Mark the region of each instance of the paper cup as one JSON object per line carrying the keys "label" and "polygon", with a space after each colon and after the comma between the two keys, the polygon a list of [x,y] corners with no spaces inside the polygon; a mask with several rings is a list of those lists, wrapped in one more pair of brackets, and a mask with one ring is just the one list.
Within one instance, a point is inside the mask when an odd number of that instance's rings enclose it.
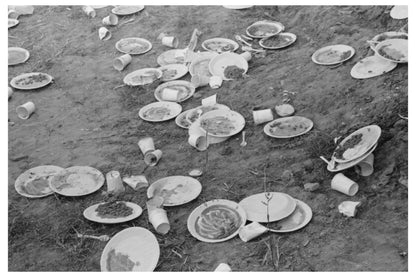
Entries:
{"label": "paper cup", "polygon": [[155,151],[148,152],[145,154],[144,161],[148,166],[154,166],[158,163],[162,156],[162,151],[160,150],[153,150]]}
{"label": "paper cup", "polygon": [[12,88],[10,87],[8,87],[8,98],[10,98],[14,92]]}
{"label": "paper cup", "polygon": [[208,85],[210,81],[210,77],[207,76],[195,75],[191,77],[191,82],[196,88],[199,87],[200,87]]}
{"label": "paper cup", "polygon": [[150,151],[154,151],[155,149],[154,142],[152,138],[150,137],[146,137],[139,140],[138,145],[140,149],[144,156],[146,153]]}
{"label": "paper cup", "polygon": [[209,84],[211,88],[216,89],[220,87],[221,87],[223,81],[221,77],[219,76],[211,76],[211,78],[209,80]]}
{"label": "paper cup", "polygon": [[374,156],[372,153],[362,161],[355,166],[355,169],[356,173],[361,175],[362,176],[369,176],[373,173],[374,169],[373,166],[374,160]]}
{"label": "paper cup", "polygon": [[162,32],[162,33],[159,34],[157,38],[158,40],[162,40],[163,38],[167,36],[167,34]]}
{"label": "paper cup", "polygon": [[220,263],[216,269],[214,270],[217,272],[230,272],[232,271],[229,265],[224,263]]}
{"label": "paper cup", "polygon": [[273,114],[271,109],[265,109],[263,110],[255,110],[251,113],[253,113],[253,119],[255,124],[257,125],[261,124],[265,122],[268,122],[273,120]]}
{"label": "paper cup", "polygon": [[13,10],[9,10],[8,13],[8,18],[13,19],[18,19],[19,15],[20,15],[17,11]]}
{"label": "paper cup", "polygon": [[240,56],[242,56],[247,62],[251,60],[252,56],[252,55],[251,53],[246,51],[246,52],[241,53]]}
{"label": "paper cup", "polygon": [[157,233],[165,235],[169,232],[170,228],[169,219],[168,221],[167,212],[163,209],[159,208],[155,208],[155,209],[148,210],[148,214],[150,223],[152,224]]}
{"label": "paper cup", "polygon": [[120,193],[125,191],[121,177],[119,172],[117,171],[111,171],[106,174],[107,190],[108,193]]}
{"label": "paper cup", "polygon": [[116,58],[113,62],[113,66],[116,70],[121,71],[132,61],[132,59],[131,55],[127,54],[126,54]]}
{"label": "paper cup", "polygon": [[359,207],[361,203],[362,202],[344,201],[338,207],[339,212],[349,217],[353,217],[355,216],[357,211],[357,207]]}
{"label": "paper cup", "polygon": [[188,140],[188,143],[195,148],[200,151],[203,151],[207,149],[208,145],[206,138],[206,136],[202,135],[191,135]]}
{"label": "paper cup", "polygon": [[117,15],[113,14],[110,14],[110,15],[104,18],[103,17],[102,23],[105,25],[114,26],[118,24],[118,19]]}
{"label": "paper cup", "polygon": [[35,104],[32,102],[28,102],[24,104],[17,107],[16,110],[18,117],[24,120],[28,119],[35,110]]}
{"label": "paper cup", "polygon": [[344,175],[341,173],[339,173],[335,175],[331,181],[331,187],[332,189],[340,192],[350,196],[354,196],[358,191],[359,188],[357,183],[356,183],[352,180],[348,178]]}
{"label": "paper cup", "polygon": [[96,16],[96,12],[95,12],[94,8],[93,8],[90,6],[85,6],[83,7],[82,8],[82,9],[86,15],[87,14],[89,17],[94,18]]}
{"label": "paper cup", "polygon": [[257,222],[253,222],[249,224],[241,228],[240,227],[239,234],[240,239],[244,241],[245,242],[247,242],[263,234],[263,233],[267,232],[268,229],[262,225]]}
{"label": "paper cup", "polygon": [[104,27],[100,27],[99,30],[99,36],[100,40],[109,40],[111,38],[111,34],[109,30],[108,29]]}
{"label": "paper cup", "polygon": [[168,37],[169,36],[166,36],[162,38],[162,44],[169,47],[176,48],[178,47],[178,39],[172,36]]}
{"label": "paper cup", "polygon": [[166,88],[165,87],[162,91],[162,99],[165,101],[178,101],[179,97],[179,91],[174,89]]}

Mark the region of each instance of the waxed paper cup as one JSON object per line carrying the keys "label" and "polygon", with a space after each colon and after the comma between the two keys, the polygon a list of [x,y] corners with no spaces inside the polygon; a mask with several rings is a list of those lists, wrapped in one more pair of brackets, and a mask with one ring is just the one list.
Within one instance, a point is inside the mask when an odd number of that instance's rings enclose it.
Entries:
{"label": "waxed paper cup", "polygon": [[18,117],[24,120],[27,120],[35,110],[35,104],[32,102],[28,102],[24,104],[17,107],[16,110]]}
{"label": "waxed paper cup", "polygon": [[125,191],[121,177],[119,172],[117,171],[111,171],[106,174],[107,190],[108,193],[120,193]]}
{"label": "waxed paper cup", "polygon": [[116,70],[121,71],[132,61],[132,59],[131,55],[127,54],[126,54],[116,58],[113,62],[113,66]]}
{"label": "waxed paper cup", "polygon": [[96,16],[96,12],[95,12],[94,8],[93,8],[90,6],[85,6],[83,7],[82,8],[82,9],[86,15],[87,14],[89,17],[94,18]]}
{"label": "waxed paper cup", "polygon": [[372,153],[362,161],[355,166],[355,171],[362,176],[370,176],[374,171],[373,165],[374,161],[374,156]]}
{"label": "waxed paper cup", "polygon": [[148,214],[150,223],[152,224],[157,233],[165,235],[169,232],[170,228],[169,219],[168,221],[167,213],[164,209],[158,208],[153,208],[155,209],[148,210]]}
{"label": "waxed paper cup", "polygon": [[214,271],[217,272],[230,272],[232,271],[229,265],[225,263],[220,263]]}
{"label": "waxed paper cup", "polygon": [[109,40],[111,37],[112,36],[110,32],[107,28],[103,27],[100,27],[98,33],[99,31],[99,36],[100,40]]}
{"label": "waxed paper cup", "polygon": [[102,23],[105,25],[114,26],[118,24],[118,19],[117,15],[113,14],[108,15],[107,17],[103,18]]}
{"label": "waxed paper cup", "polygon": [[161,158],[163,153],[162,152],[161,150],[155,150],[153,151],[147,152],[144,157],[144,162],[149,166],[154,166],[158,163]]}
{"label": "waxed paper cup", "polygon": [[178,39],[172,36],[166,36],[162,38],[162,44],[169,47],[176,48],[178,47]]}
{"label": "waxed paper cup", "polygon": [[143,155],[147,155],[145,154],[150,151],[154,151],[155,149],[154,142],[152,138],[150,137],[144,137],[146,138],[141,138],[138,143],[138,145]]}
{"label": "waxed paper cup", "polygon": [[202,135],[191,135],[188,140],[188,143],[195,148],[200,151],[202,151],[206,150],[208,146],[208,142],[207,141],[206,136]]}
{"label": "waxed paper cup", "polygon": [[244,241],[245,242],[247,242],[265,233],[268,229],[262,225],[257,222],[253,222],[249,224],[241,228],[240,227],[239,234],[240,239]]}
{"label": "waxed paper cup", "polygon": [[354,196],[358,191],[359,188],[357,183],[356,183],[352,180],[348,178],[343,174],[339,173],[335,175],[331,181],[331,187],[332,189],[340,192],[350,196]]}
{"label": "waxed paper cup", "polygon": [[251,53],[246,51],[246,52],[241,53],[240,56],[242,56],[247,62],[251,60],[252,56],[252,55]]}
{"label": "waxed paper cup", "polygon": [[268,122],[273,120],[273,113],[271,109],[266,109],[262,110],[253,110],[253,119],[255,124],[258,125],[263,123]]}
{"label": "waxed paper cup", "polygon": [[199,87],[200,87],[208,85],[210,81],[210,77],[206,76],[199,75],[195,75],[191,77],[191,82],[196,88]]}
{"label": "waxed paper cup", "polygon": [[221,87],[223,80],[220,76],[211,76],[210,81],[209,79],[209,84],[211,88],[216,89],[220,87]]}
{"label": "waxed paper cup", "polygon": [[179,91],[174,89],[166,88],[165,87],[162,91],[162,99],[165,101],[177,101],[179,98]]}

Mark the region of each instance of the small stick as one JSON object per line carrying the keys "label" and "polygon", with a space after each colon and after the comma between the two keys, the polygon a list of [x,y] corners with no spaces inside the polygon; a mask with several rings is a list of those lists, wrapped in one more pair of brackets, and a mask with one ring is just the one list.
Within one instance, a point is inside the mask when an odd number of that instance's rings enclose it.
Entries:
{"label": "small stick", "polygon": [[113,90],[115,90],[122,87],[127,86],[126,84],[122,84],[124,85],[120,85],[113,88]]}
{"label": "small stick", "polygon": [[178,257],[182,258],[182,255],[173,249],[172,248],[172,252],[178,256]]}

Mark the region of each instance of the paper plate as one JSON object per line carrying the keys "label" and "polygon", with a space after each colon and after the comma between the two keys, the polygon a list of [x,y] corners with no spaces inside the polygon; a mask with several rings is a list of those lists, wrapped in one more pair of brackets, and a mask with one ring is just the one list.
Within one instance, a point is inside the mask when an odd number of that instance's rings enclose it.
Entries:
{"label": "paper plate", "polygon": [[[381,42],[385,40],[392,39],[404,39],[408,40],[408,34],[403,32],[388,31],[390,32],[385,32],[377,35],[371,39],[371,42]],[[375,50],[376,46],[372,43],[370,43],[370,48],[373,50]]]}
{"label": "paper plate", "polygon": [[139,117],[146,121],[153,122],[161,122],[169,120],[175,118],[179,114],[180,114],[182,110],[182,106],[177,103],[173,102],[165,101],[161,101],[159,102],[155,102],[147,105],[143,107],[139,110]]}
{"label": "paper plate", "polygon": [[167,65],[159,67],[158,69],[162,71],[162,81],[170,81],[178,79],[182,77],[188,73],[188,67],[183,64],[167,64]]}
{"label": "paper plate", "polygon": [[10,19],[9,17],[8,22],[8,28],[11,28],[19,24],[19,21],[16,19]]}
{"label": "paper plate", "polygon": [[408,61],[408,40],[404,39],[389,39],[381,42],[376,46],[374,52],[375,50],[376,55],[388,61],[394,62],[397,63],[407,63]]}
{"label": "paper plate", "polygon": [[271,21],[258,21],[247,27],[246,32],[247,35],[253,38],[263,38],[272,36],[276,35],[281,32],[284,31],[285,28],[283,24],[279,22]]}
{"label": "paper plate", "polygon": [[317,64],[322,65],[333,65],[341,63],[350,59],[355,53],[355,49],[350,46],[346,45],[342,45],[341,44],[337,45],[333,45],[324,47],[314,52],[312,56],[312,61]]}
{"label": "paper plate", "polygon": [[208,134],[208,137],[206,133],[207,132],[203,132],[200,125],[200,119],[198,119],[190,125],[188,129],[188,134],[189,136],[193,135],[198,136],[206,136],[207,138],[208,145],[220,143],[225,141],[231,137],[215,137]]}
{"label": "paper plate", "polygon": [[246,219],[246,215],[244,209],[237,203],[232,201],[221,199],[216,199],[204,203],[193,210],[189,217],[188,216],[187,225],[188,229],[192,236],[203,242],[216,243],[228,240],[236,236],[240,228],[245,225]]}
{"label": "paper plate", "polygon": [[264,38],[259,41],[260,46],[266,49],[274,50],[284,48],[289,46],[295,42],[297,38],[296,34],[284,32],[286,33],[280,33],[274,36]]}
{"label": "paper plate", "polygon": [[156,68],[144,68],[132,72],[125,76],[123,80],[123,82],[127,85],[132,86],[136,86],[150,84],[154,82],[156,80],[162,77],[162,71]]}
{"label": "paper plate", "polygon": [[157,62],[160,66],[164,66],[170,64],[184,64],[186,63],[185,58],[185,54],[184,49],[172,49],[167,51],[166,51],[161,54],[157,57]]}
{"label": "paper plate", "polygon": [[[327,170],[331,172],[337,172],[342,171],[346,169],[350,168],[356,165],[362,161],[366,158],[374,151],[377,146],[377,144],[375,144],[369,151],[360,157],[351,161],[344,163],[338,163],[332,160],[329,162],[331,163],[327,165]],[[334,163],[334,167],[331,167],[330,164],[333,163]]]}
{"label": "paper plate", "polygon": [[228,52],[232,52],[236,51],[239,47],[239,44],[233,40],[225,38],[214,38],[203,41],[201,45],[203,49],[217,53],[222,54],[220,53]]}
{"label": "paper plate", "polygon": [[295,198],[296,203],[296,207],[292,214],[285,218],[273,224],[269,230],[269,231],[277,233],[284,233],[296,231],[304,227],[309,223],[312,218],[312,211],[310,207],[305,203]]}
{"label": "paper plate", "polygon": [[[360,157],[364,154],[376,144],[381,135],[381,128],[376,125],[370,125],[359,129],[352,133],[341,141],[335,150],[332,159],[339,163],[345,163],[356,159]],[[349,148],[344,151],[342,155],[343,159],[335,157],[335,152],[341,147],[350,139],[357,135],[362,135],[361,139],[353,148]]]}
{"label": "paper plate", "polygon": [[187,81],[184,81],[181,80],[177,81],[172,81],[165,83],[162,84],[157,87],[154,93],[155,98],[159,101],[170,101],[172,100],[167,100],[163,98],[163,90],[166,88],[179,91],[179,96],[177,101],[171,101],[173,102],[177,102],[179,103],[184,101],[192,97],[195,91],[195,86],[191,83]]}
{"label": "paper plate", "polygon": [[130,37],[128,38],[124,38],[120,40],[115,44],[115,48],[119,51],[126,54],[134,55],[138,55],[143,54],[151,50],[152,48],[152,44],[147,40],[142,38],[134,37]]}
{"label": "paper plate", "polygon": [[381,75],[390,71],[397,67],[397,63],[391,62],[381,58],[377,56],[371,56],[365,58],[360,61],[352,68],[350,73],[353,78],[360,79],[365,79],[375,77]]}
{"label": "paper plate", "polygon": [[107,5],[90,5],[90,7],[92,7],[94,9],[99,9],[109,6]]}
{"label": "paper plate", "polygon": [[245,120],[243,116],[239,113],[231,110],[220,109],[211,111],[204,114],[200,117],[200,122],[201,130],[205,133],[206,131],[210,135],[214,137],[227,138],[232,136],[238,133],[244,129],[245,124]]}
{"label": "paper plate", "polygon": [[390,12],[390,16],[395,19],[403,19],[408,18],[408,6],[406,5],[395,5]]}
{"label": "paper plate", "polygon": [[309,119],[304,117],[298,116],[292,116],[290,117],[279,118],[268,123],[264,126],[264,130],[265,134],[271,137],[278,138],[291,138],[299,136],[304,134],[310,131],[313,127],[313,122]]}
{"label": "paper plate", "polygon": [[106,245],[101,256],[100,263],[101,271],[112,271],[116,272],[127,271],[134,271],[151,272],[156,268],[160,254],[159,244],[155,236],[147,229],[140,227],[132,227],[125,229],[115,235]]}
{"label": "paper plate", "polygon": [[134,219],[138,217],[142,214],[142,208],[138,205],[134,203],[122,201],[117,201],[117,203],[124,203],[127,207],[131,208],[131,214],[126,216],[121,216],[117,217],[113,216],[109,217],[110,216],[103,216],[98,214],[97,209],[99,205],[104,204],[105,204],[105,202],[96,204],[91,206],[84,210],[83,215],[85,218],[91,221],[106,224],[113,224],[126,222]]}
{"label": "paper plate", "polygon": [[253,7],[253,5],[224,5],[223,7],[227,9],[235,9],[233,10],[245,9]]}
{"label": "paper plate", "polygon": [[186,118],[187,113],[191,110],[187,110],[183,112],[176,117],[175,120],[176,125],[177,125],[182,128],[186,129],[190,129],[189,128],[191,124]]}
{"label": "paper plate", "polygon": [[142,5],[138,5],[140,6],[117,6],[114,8],[113,8],[111,12],[114,14],[122,16],[127,15],[133,14],[138,12],[144,9],[144,6]]}
{"label": "paper plate", "polygon": [[240,55],[235,53],[222,53],[217,56],[213,57],[209,63],[209,70],[211,74],[215,76],[219,76],[223,78],[223,80],[232,80],[230,79],[225,77],[224,74],[225,69],[229,66],[236,66],[240,68],[244,69],[244,73],[246,73],[248,69],[248,64],[246,60]]}
{"label": "paper plate", "polygon": [[192,60],[192,61],[189,66],[189,71],[192,77],[193,76],[198,75],[210,77],[212,76],[209,69],[209,64],[212,59],[213,58],[217,56],[218,56],[218,54],[213,52],[201,52],[203,53],[198,53],[198,57]]}
{"label": "paper plate", "polygon": [[43,87],[47,85],[53,81],[53,77],[45,73],[35,72],[31,72],[33,73],[25,73],[20,75],[13,78],[10,83],[12,87],[22,90],[28,90],[37,89]]}
{"label": "paper plate", "polygon": [[47,196],[53,193],[49,186],[49,182],[52,176],[63,170],[63,168],[56,166],[48,165],[44,165],[29,169],[23,173],[16,179],[15,184],[15,188],[17,192],[21,195],[30,198],[39,198]]}
{"label": "paper plate", "polygon": [[154,196],[160,196],[164,198],[163,206],[176,206],[184,204],[189,202],[193,200],[198,197],[201,192],[202,188],[201,184],[198,180],[191,177],[185,176],[170,176],[158,180],[150,185],[147,191],[148,198],[152,198]]}
{"label": "paper plate", "polygon": [[82,196],[90,194],[96,191],[101,188],[104,183],[105,179],[102,173],[96,169],[91,167],[85,166],[74,166],[65,169],[61,171],[55,175],[50,179],[50,188],[56,193],[66,196]]}
{"label": "paper plate", "polygon": [[204,114],[211,111],[222,109],[229,110],[231,109],[227,106],[222,104],[218,104],[217,102],[217,104],[210,106],[200,106],[193,109],[188,112],[190,113],[187,113],[186,118],[191,125],[193,123]]}
{"label": "paper plate", "polygon": [[18,47],[9,47],[8,50],[8,65],[15,65],[20,64],[25,62],[29,59],[30,55],[28,50]]}

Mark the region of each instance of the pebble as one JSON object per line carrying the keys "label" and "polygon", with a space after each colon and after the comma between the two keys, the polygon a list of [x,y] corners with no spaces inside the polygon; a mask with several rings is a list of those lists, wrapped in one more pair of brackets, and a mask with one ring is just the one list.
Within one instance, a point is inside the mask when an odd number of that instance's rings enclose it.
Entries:
{"label": "pebble", "polygon": [[292,105],[288,104],[283,104],[275,107],[276,112],[279,116],[284,117],[292,115],[295,111],[294,107]]}
{"label": "pebble", "polygon": [[198,177],[202,175],[202,170],[198,169],[194,169],[190,171],[189,174],[190,176],[194,177]]}
{"label": "pebble", "polygon": [[305,184],[304,185],[304,189],[307,191],[312,192],[318,189],[319,189],[320,185],[319,183],[307,183]]}

